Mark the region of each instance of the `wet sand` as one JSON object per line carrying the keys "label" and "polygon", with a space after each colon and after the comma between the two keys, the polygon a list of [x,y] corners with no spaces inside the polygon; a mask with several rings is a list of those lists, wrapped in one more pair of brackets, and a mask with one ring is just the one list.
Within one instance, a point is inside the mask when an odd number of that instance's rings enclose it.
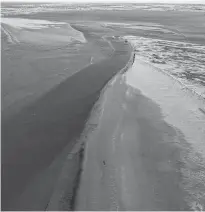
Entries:
{"label": "wet sand", "polygon": [[[94,104],[98,98],[103,87],[110,78],[125,65],[130,55],[130,50],[126,44],[112,40],[109,44],[101,38],[105,35],[112,36],[132,35],[169,40],[196,42],[200,44],[204,44],[204,27],[199,26],[203,23],[203,13],[145,11],[136,10],[132,11],[86,11],[50,12],[13,16],[17,17],[69,22],[73,27],[82,32],[88,41],[81,50],[80,55],[76,51],[76,44],[62,48],[39,47],[32,46],[32,50],[25,45],[20,45],[10,49],[2,41],[3,53],[2,66],[5,71],[1,73],[10,80],[2,81],[5,94],[3,98],[2,131],[2,209],[9,210],[68,210],[73,209],[70,204],[73,199],[73,186],[76,181],[74,174],[78,172],[79,158],[78,152],[73,155],[73,147],[83,130]],[[149,70],[145,75],[144,69],[137,75],[130,75],[130,79],[134,80],[135,89],[128,88],[123,81],[118,79],[110,84],[105,91],[105,99],[102,99],[101,117],[89,120],[91,128],[98,126],[98,118],[102,118],[99,129],[92,134],[85,135],[86,145],[84,165],[88,171],[82,176],[78,197],[75,201],[76,210],[94,209],[109,210],[187,210],[191,208],[198,211],[203,202],[204,187],[204,163],[197,151],[203,150],[203,143],[195,142],[204,138],[202,133],[197,133],[196,128],[203,130],[204,114],[196,104],[196,99],[187,101],[179,95],[179,88],[170,97],[159,91],[167,90],[160,83],[167,82],[163,77]],[[122,27],[121,23],[128,23],[134,26],[137,18],[138,25],[156,24],[160,23],[164,28],[177,33],[168,34],[153,30],[146,30]],[[168,113],[175,114],[175,124],[168,123],[161,107],[173,106],[175,98],[181,102],[173,107],[168,109]],[[20,74],[17,78],[20,86],[11,80],[15,73]],[[100,25],[105,22],[118,22],[116,26],[111,26]],[[110,59],[113,45],[118,50]],[[197,150],[194,154],[190,144],[194,144]],[[189,123],[188,127],[179,125],[184,123]],[[92,65],[84,69],[92,61]],[[172,92],[174,83],[170,85]],[[181,104],[180,110],[175,109]],[[48,32],[56,33],[54,29]],[[36,41],[35,37],[28,37]],[[193,111],[192,102],[195,106]]]}
{"label": "wet sand", "polygon": [[[10,30],[11,35],[19,40],[17,43],[8,43],[6,37],[2,37],[2,105],[3,117],[7,118],[20,110],[25,106],[34,101],[67,78],[89,65],[92,57],[93,64],[108,57],[111,50],[108,43],[100,39],[100,37],[92,37],[87,33],[86,35],[87,43],[81,43],[77,41],[70,42],[67,38],[69,34],[69,28],[65,25],[61,29],[53,27],[54,28],[32,29],[22,29],[16,34],[14,29]],[[41,35],[49,35],[51,39],[46,42],[41,43]],[[64,40],[58,38],[59,30]],[[38,39],[36,39],[36,33],[39,35]],[[13,35],[11,32],[14,31]],[[23,35],[27,34],[26,37]]]}
{"label": "wet sand", "polygon": [[[71,150],[73,143],[75,143],[83,129],[93,105],[97,100],[101,90],[112,76],[125,66],[130,57],[131,50],[129,45],[120,41],[112,41],[115,51],[112,56],[83,69],[72,76],[50,91],[32,104],[24,108],[18,113],[9,118],[2,119],[2,210],[44,210],[48,204],[49,198],[45,201],[40,200],[37,204],[35,199],[29,199],[30,203],[28,206],[26,201],[19,200],[21,204],[18,203],[18,199],[29,186],[31,186],[30,190],[32,193],[32,181],[38,175],[42,174],[41,179],[43,179],[43,172],[52,163],[65,147],[69,145]],[[51,181],[53,176],[57,171],[47,176],[46,181]],[[43,190],[44,184],[40,181],[39,189]],[[52,189],[46,191],[48,196]]]}
{"label": "wet sand", "polygon": [[[98,104],[101,109],[99,113],[93,113],[88,123],[92,124],[98,124],[95,130],[89,133],[85,145],[85,151],[82,175],[76,201],[76,210],[114,210],[145,210],[150,211],[201,210],[205,207],[203,192],[205,188],[203,184],[204,180],[203,149],[204,151],[203,139],[205,136],[203,129],[203,124],[205,120],[205,116],[198,110],[199,102],[184,91],[180,89],[180,83],[179,85],[167,76],[156,70],[151,66],[136,59],[132,67],[123,75],[118,75],[109,85],[101,97]],[[200,187],[194,186],[193,182],[197,183]]]}

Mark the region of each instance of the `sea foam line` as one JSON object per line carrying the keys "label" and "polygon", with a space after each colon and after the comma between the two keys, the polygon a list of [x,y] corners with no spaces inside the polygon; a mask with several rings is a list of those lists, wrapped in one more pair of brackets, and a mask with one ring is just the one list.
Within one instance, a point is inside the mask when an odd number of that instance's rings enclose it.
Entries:
{"label": "sea foam line", "polygon": [[[142,60],[141,61],[146,63],[155,68],[155,69],[168,76],[179,83],[182,87],[183,90],[187,90],[191,92],[191,93],[195,95],[201,100],[205,103],[205,92],[203,95],[203,92],[201,93],[190,87],[189,86],[191,85],[186,84],[180,79],[176,77],[172,74],[162,68],[157,67],[156,65],[147,60],[141,55],[135,52],[135,54],[137,57],[136,59]],[[135,42],[140,38],[133,36],[124,36],[123,38],[126,40],[128,40],[130,44],[133,48],[134,49],[136,49]],[[176,42],[174,43],[181,44],[185,44],[182,42]],[[168,43],[172,41],[167,41]],[[154,39],[157,40],[159,39]]]}

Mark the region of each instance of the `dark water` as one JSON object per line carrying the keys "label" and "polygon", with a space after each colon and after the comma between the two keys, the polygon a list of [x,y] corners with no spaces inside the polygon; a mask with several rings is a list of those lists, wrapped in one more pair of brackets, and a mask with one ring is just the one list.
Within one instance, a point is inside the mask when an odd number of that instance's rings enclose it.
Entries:
{"label": "dark water", "polygon": [[14,203],[29,184],[30,180],[51,164],[62,150],[70,143],[74,141],[78,138],[83,129],[90,112],[99,95],[102,88],[115,73],[125,66],[130,56],[130,49],[128,45],[120,42],[113,42],[116,51],[112,57],[99,63],[93,64],[72,76],[31,105],[21,110],[19,113],[7,120],[2,119],[2,210],[20,210],[24,207],[19,205],[19,208],[15,208]]}

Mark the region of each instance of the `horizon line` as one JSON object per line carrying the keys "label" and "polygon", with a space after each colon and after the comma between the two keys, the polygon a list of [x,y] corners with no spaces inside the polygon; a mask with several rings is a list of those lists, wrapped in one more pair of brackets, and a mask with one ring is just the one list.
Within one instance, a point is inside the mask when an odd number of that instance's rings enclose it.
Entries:
{"label": "horizon line", "polygon": [[48,3],[56,4],[60,4],[62,3],[67,4],[79,4],[84,3],[101,4],[114,4],[112,3],[119,4],[205,4],[205,2],[201,0],[195,1],[197,0],[192,0],[188,2],[183,0],[181,1],[172,0],[170,1],[158,0],[154,0],[152,1],[148,0],[142,1],[144,0],[134,1],[128,1],[130,2],[123,0],[124,1],[116,0],[112,0],[108,2],[106,1],[102,1],[100,0],[96,2],[97,1],[87,0],[77,0],[70,1],[62,0],[57,2],[54,0],[33,0],[29,1],[23,0],[1,0],[1,3],[22,3],[26,4],[37,3],[45,3],[50,4]]}

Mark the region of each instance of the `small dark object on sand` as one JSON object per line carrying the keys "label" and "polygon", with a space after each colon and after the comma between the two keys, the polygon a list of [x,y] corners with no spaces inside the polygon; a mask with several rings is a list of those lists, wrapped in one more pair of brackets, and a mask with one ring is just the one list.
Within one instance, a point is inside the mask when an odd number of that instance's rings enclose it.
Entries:
{"label": "small dark object on sand", "polygon": [[103,159],[103,165],[105,165],[105,161]]}

